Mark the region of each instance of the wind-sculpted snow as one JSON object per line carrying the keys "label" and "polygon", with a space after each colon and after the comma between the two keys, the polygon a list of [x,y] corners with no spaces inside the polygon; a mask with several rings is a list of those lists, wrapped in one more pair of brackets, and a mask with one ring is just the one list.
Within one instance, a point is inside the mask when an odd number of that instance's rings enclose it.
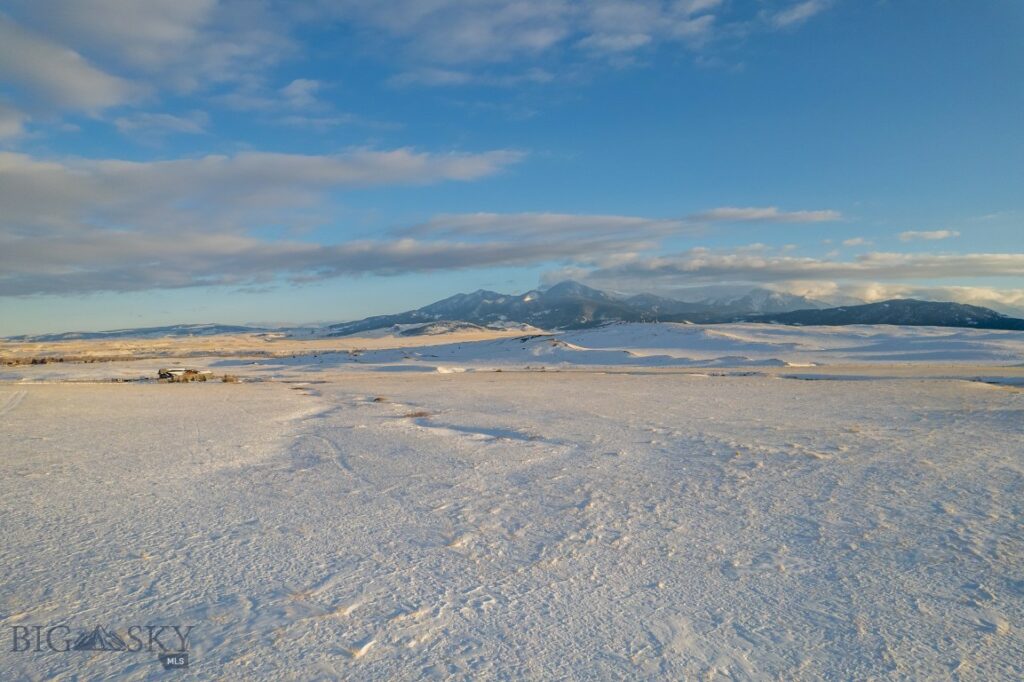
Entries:
{"label": "wind-sculpted snow", "polygon": [[[191,624],[190,671],[201,679],[1021,679],[1024,590],[1022,395],[1018,389],[956,380],[782,381],[766,375],[673,374],[554,372],[386,373],[318,370],[305,382],[218,384],[63,384],[0,386],[0,493],[5,541],[1,547],[3,627],[65,623],[79,632],[101,627],[128,643],[125,624],[155,622]],[[0,657],[2,679],[150,679],[162,672],[153,654],[126,651],[18,653],[6,646]]]}
{"label": "wind-sculpted snow", "polygon": [[993,362],[1010,364],[1024,359],[1024,332],[929,327],[865,326],[825,327],[802,327],[748,324],[710,325],[663,324],[618,324],[596,329],[568,332],[561,337],[568,342],[591,348],[621,347],[704,358],[723,353],[741,354],[755,358],[776,357],[790,362],[847,363],[903,362]]}
{"label": "wind-sculpted snow", "polygon": [[[153,375],[165,360],[8,366],[0,380],[0,571],[0,625],[9,645],[0,648],[0,679],[142,680],[175,675],[234,680],[323,679],[919,679],[1020,680],[1024,673],[1024,370],[1020,334],[958,330],[878,328],[802,329],[750,325],[710,326],[620,325],[562,335],[536,335],[386,348],[284,356],[188,358],[196,365],[240,377],[240,383],[171,384],[130,380]],[[153,652],[132,652],[128,626],[143,623],[190,625],[190,673],[164,673]],[[87,651],[11,650],[12,631],[37,626],[70,627],[69,640],[105,646]],[[946,353],[943,361],[853,359],[913,356]]]}
{"label": "wind-sculpted snow", "polygon": [[[507,367],[519,368],[622,367],[779,367],[788,365],[785,361],[771,357],[753,358],[743,355],[727,355],[697,359],[667,354],[654,354],[622,348],[586,348],[550,334],[531,335],[461,343],[441,343],[429,346],[294,356],[259,360],[258,367],[274,376],[292,375],[296,371],[345,369],[355,371],[372,370],[385,372],[450,371]],[[245,368],[253,363],[248,360],[230,359],[214,362],[216,368]]]}
{"label": "wind-sculpted snow", "polygon": [[[676,323],[625,323],[563,333],[461,330],[420,336],[404,335],[408,328],[382,330],[369,336],[327,340],[260,337],[204,337],[202,343],[189,339],[164,341],[158,345],[112,346],[110,342],[76,342],[75,347],[8,344],[0,348],[0,355],[19,359],[20,365],[0,369],[0,380],[50,381],[65,378],[138,378],[135,367],[156,368],[166,363],[197,364],[273,378],[314,370],[451,371],[502,368],[598,368],[803,367],[821,365],[983,364],[1020,365],[1024,359],[1024,336],[1023,332],[927,327],[861,326],[831,327],[800,327],[756,324],[692,325]],[[51,361],[63,357],[102,361],[85,368]],[[25,366],[29,359],[49,356],[49,364]],[[132,353],[144,359],[131,363]]]}
{"label": "wind-sculpted snow", "polygon": [[[917,327],[909,328],[882,326],[807,328],[760,325],[691,325],[670,323],[652,324],[627,323],[558,334],[538,334],[445,344],[443,337],[425,341],[423,346],[306,355],[258,360],[263,371],[277,373],[324,369],[399,371],[447,371],[462,369],[513,368],[634,367],[638,368],[795,367],[842,364],[963,363],[1012,365],[1024,358],[1024,332]],[[240,368],[250,363],[245,360],[224,360],[215,364],[220,367]]]}

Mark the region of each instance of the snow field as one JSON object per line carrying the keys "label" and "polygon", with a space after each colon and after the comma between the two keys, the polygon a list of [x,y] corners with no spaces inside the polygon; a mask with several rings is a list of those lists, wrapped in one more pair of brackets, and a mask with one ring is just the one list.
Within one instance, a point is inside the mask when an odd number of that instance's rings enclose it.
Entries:
{"label": "snow field", "polygon": [[[1024,609],[1024,482],[1023,395],[1018,387],[957,380],[790,381],[769,375],[725,376],[669,373],[373,372],[324,368],[305,372],[306,382],[193,385],[86,384],[0,385],[0,494],[5,542],[0,552],[2,624],[63,622],[86,625],[155,620],[193,624],[192,670],[202,678],[237,679],[775,679],[1019,679],[1024,673],[1020,625]],[[6,679],[150,679],[161,669],[152,657],[120,653],[30,655],[0,653],[0,675]]]}

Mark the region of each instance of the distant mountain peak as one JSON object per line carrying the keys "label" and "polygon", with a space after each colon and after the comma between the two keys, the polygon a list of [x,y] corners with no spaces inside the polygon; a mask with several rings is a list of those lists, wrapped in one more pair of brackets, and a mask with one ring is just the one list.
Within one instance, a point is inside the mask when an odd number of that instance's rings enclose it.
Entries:
{"label": "distant mountain peak", "polygon": [[545,297],[554,299],[555,298],[571,297],[580,298],[591,298],[605,300],[610,300],[609,295],[599,290],[592,288],[573,280],[565,280],[550,287],[542,292]]}
{"label": "distant mountain peak", "polygon": [[784,312],[801,309],[808,309],[827,308],[827,304],[803,296],[781,292],[763,288],[754,288],[740,294],[724,295],[710,297],[703,302],[721,311],[725,311],[741,313],[757,313]]}

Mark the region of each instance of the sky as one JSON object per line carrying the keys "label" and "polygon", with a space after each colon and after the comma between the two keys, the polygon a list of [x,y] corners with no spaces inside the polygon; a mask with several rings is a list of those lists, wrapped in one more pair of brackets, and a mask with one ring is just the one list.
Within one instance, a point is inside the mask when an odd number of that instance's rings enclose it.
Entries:
{"label": "sky", "polygon": [[608,290],[684,297],[698,286],[765,287],[836,303],[911,296],[973,303],[1024,316],[1024,3],[995,0],[590,0],[261,0],[6,0],[0,4],[0,335],[202,322],[296,324],[345,320],[417,307],[455,293],[485,288],[513,294],[569,278]]}

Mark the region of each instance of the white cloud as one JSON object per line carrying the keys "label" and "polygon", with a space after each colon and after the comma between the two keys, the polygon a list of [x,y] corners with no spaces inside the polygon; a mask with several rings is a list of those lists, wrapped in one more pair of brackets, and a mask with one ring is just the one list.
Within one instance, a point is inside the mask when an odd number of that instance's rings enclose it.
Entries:
{"label": "white cloud", "polygon": [[0,14],[0,80],[13,84],[24,91],[41,106],[94,112],[138,98],[142,90],[125,79],[106,73],[89,62],[79,53],[51,41],[42,35],[29,31]]}
{"label": "white cloud", "polygon": [[798,211],[782,211],[776,207],[750,207],[746,208],[728,207],[721,207],[689,216],[690,220],[709,222],[768,222],[791,223],[805,223],[828,222],[841,220],[842,216],[839,212],[832,210]]}
{"label": "white cloud", "polygon": [[652,36],[642,33],[623,33],[601,33],[589,35],[578,43],[583,48],[593,49],[603,52],[629,52],[637,49],[652,42]]}
{"label": "white cloud", "polygon": [[1024,316],[1024,289],[997,289],[989,287],[959,286],[921,286],[875,282],[863,284],[837,285],[833,283],[834,291],[829,295],[824,295],[823,300],[838,298],[854,298],[867,302],[874,302],[899,298],[913,298],[927,300],[950,301],[991,308],[1009,315]]}
{"label": "white cloud", "polygon": [[400,87],[414,85],[437,86],[460,86],[472,83],[475,79],[474,74],[468,72],[444,68],[424,67],[413,70],[402,72],[392,77],[387,81],[391,85]]}
{"label": "white cloud", "polygon": [[353,115],[341,113],[321,116],[310,116],[291,114],[282,116],[275,121],[279,124],[318,132],[323,132],[339,126],[355,124],[362,124],[370,127],[387,128],[394,128],[395,126],[383,123],[364,121]]}
{"label": "white cloud", "polygon": [[[406,229],[404,233],[422,235],[492,236],[515,234],[523,236],[554,235],[569,236],[583,234],[594,236],[612,234],[630,234],[637,237],[650,237],[699,233],[706,222],[759,222],[804,223],[837,220],[841,217],[836,211],[801,211],[785,212],[773,207],[765,208],[716,208],[681,218],[655,219],[629,216],[545,213],[483,213],[444,215],[437,216],[425,223]],[[762,245],[753,245],[745,249],[766,248]]]}
{"label": "white cloud", "polygon": [[206,134],[209,123],[209,116],[203,111],[194,111],[184,116],[179,116],[163,113],[137,113],[119,117],[114,120],[115,127],[122,133],[137,134],[143,134],[148,137],[165,135],[170,133],[189,134]]}
{"label": "white cloud", "polygon": [[[0,295],[15,295],[260,282],[282,277],[302,281],[365,273],[381,274],[560,262],[579,277],[620,290],[663,291],[709,283],[799,288],[806,295],[839,297],[855,289],[863,297],[924,289],[915,282],[988,277],[1024,277],[1024,253],[984,254],[865,253],[851,260],[801,257],[759,243],[726,251],[700,248],[665,256],[648,255],[668,236],[695,233],[702,225],[689,218],[663,219],[632,216],[549,213],[493,214],[444,214],[405,229],[384,232],[378,238],[336,243],[314,243],[267,237],[262,230],[325,222],[325,193],[337,188],[477,179],[497,172],[520,158],[515,152],[433,155],[403,149],[384,152],[363,149],[328,157],[255,153],[145,163],[72,159],[53,161],[0,152],[0,203],[5,209],[0,228]],[[832,212],[725,208],[699,213],[706,220],[832,220]],[[1018,299],[994,289],[944,287],[962,300],[996,301],[1005,307]]]}
{"label": "white cloud", "polygon": [[[74,0],[12,0],[0,16],[0,81],[15,85],[16,103],[37,118],[50,118],[71,111],[97,115],[109,108],[146,101],[151,106],[163,92],[191,93],[197,90],[242,90],[242,95],[253,95],[245,86],[261,82],[267,69],[298,49],[289,37],[295,26],[284,8],[269,3],[235,0],[95,0],[85,3]],[[159,121],[152,117],[145,125],[157,131],[175,126],[169,118]],[[121,115],[120,128],[132,127],[134,120],[161,114]]]}
{"label": "white cloud", "polygon": [[761,247],[727,250],[697,248],[668,256],[652,256],[633,252],[593,258],[591,266],[574,265],[554,271],[547,279],[557,279],[571,272],[572,278],[600,287],[624,291],[653,292],[669,296],[681,296],[704,285],[744,288],[758,286],[800,295],[838,305],[901,298],[954,301],[993,308],[1005,313],[1024,316],[1024,289],[956,285],[942,281],[987,278],[1024,278],[1024,253],[976,253],[954,254],[868,253],[852,259],[796,257]]}
{"label": "white cloud", "polygon": [[395,87],[421,86],[438,87],[473,85],[479,85],[497,87],[512,87],[528,83],[543,84],[554,80],[554,75],[545,69],[533,68],[521,72],[503,73],[492,73],[477,71],[470,71],[424,67],[399,73],[388,79],[387,83]]}
{"label": "white cloud", "polygon": [[332,85],[323,81],[305,78],[293,79],[283,86],[272,88],[261,78],[243,78],[234,89],[211,97],[217,104],[235,110],[258,114],[260,121],[321,132],[343,125],[361,125],[374,128],[395,128],[396,124],[366,119],[348,112],[338,111],[333,105],[318,96]]}
{"label": "white cloud", "polygon": [[841,241],[843,245],[849,247],[863,246],[867,246],[872,244],[872,242],[862,237],[857,237],[851,238]]}
{"label": "white cloud", "polygon": [[24,127],[27,117],[24,113],[13,107],[7,105],[0,101],[0,140],[17,137],[24,132]]}
{"label": "white cloud", "polygon": [[233,82],[260,72],[296,49],[289,36],[293,28],[287,6],[275,7],[274,3],[242,0],[95,0],[85,3],[75,0],[14,0],[10,10],[16,21],[82,53],[91,55],[130,78],[145,78],[146,82],[178,91],[189,91],[214,84]]}
{"label": "white cloud", "polygon": [[648,281],[679,285],[709,282],[728,282],[831,281],[900,281],[990,277],[1024,277],[1024,253],[972,253],[960,254],[892,253],[872,252],[847,261],[783,255],[775,255],[739,250],[723,250],[693,249],[679,254],[653,257],[636,256],[614,263],[603,263],[590,274],[594,279]]}
{"label": "white cloud", "polygon": [[150,162],[74,159],[50,161],[10,152],[0,152],[0,205],[5,206],[0,222],[0,233],[20,228],[30,233],[46,227],[66,226],[73,230],[87,224],[122,225],[134,229],[171,225],[208,224],[225,216],[257,215],[269,206],[301,206],[309,204],[318,192],[331,189],[400,184],[423,184],[452,180],[474,180],[491,175],[518,161],[523,154],[512,151],[494,151],[477,154],[461,153],[433,154],[407,149],[380,151],[366,149],[331,155],[306,155],[254,152]]}
{"label": "white cloud", "polygon": [[322,86],[322,83],[316,80],[301,78],[292,81],[280,90],[288,105],[297,109],[307,109],[316,107],[318,103],[316,95]]}
{"label": "white cloud", "polygon": [[[261,228],[289,229],[323,221],[326,193],[336,189],[473,180],[491,175],[522,158],[518,152],[496,151],[477,154],[432,154],[401,148],[389,151],[357,150],[342,154],[315,156],[255,152],[153,162],[78,159],[46,160],[0,151],[0,267],[0,295],[130,289],[234,282],[270,277],[280,273],[331,276],[326,273],[383,271],[404,267],[428,269],[432,258],[439,268],[459,257],[468,265],[476,253],[482,265],[506,255],[514,262],[528,254],[537,259],[540,246],[510,243],[444,245],[436,240],[419,247],[414,240],[393,239],[335,245],[296,242],[252,236]],[[562,251],[576,250],[577,245],[566,244]],[[451,257],[441,253],[450,246]]]}
{"label": "white cloud", "polygon": [[720,6],[721,2],[685,2],[672,4],[625,2],[617,0],[607,0],[587,4],[579,19],[584,36],[577,43],[582,47],[599,52],[614,53],[631,52],[658,41],[679,40],[696,45],[711,32],[716,17],[710,12]]}
{"label": "white cloud", "polygon": [[581,245],[569,243],[499,242],[474,243],[401,239],[353,241],[334,245],[281,240],[266,240],[238,234],[213,234],[191,231],[168,234],[99,230],[58,240],[4,240],[0,261],[4,266],[0,281],[0,295],[12,296],[36,294],[102,291],[120,291],[197,286],[251,284],[286,277],[295,282],[364,274],[389,275],[405,273],[535,263],[572,257]]}
{"label": "white cloud", "polygon": [[960,237],[960,232],[949,230],[939,230],[937,231],[904,231],[899,234],[899,239],[905,242],[919,240],[932,241]]}
{"label": "white cloud", "polygon": [[829,3],[828,0],[804,0],[775,13],[770,16],[770,21],[776,28],[785,28],[803,23],[828,8]]}
{"label": "white cloud", "polygon": [[402,230],[403,234],[438,237],[491,237],[521,239],[567,239],[583,237],[590,239],[614,236],[638,239],[677,233],[685,233],[691,229],[681,220],[652,219],[628,216],[544,213],[518,213],[508,214],[484,213],[439,215],[424,223]]}
{"label": "white cloud", "polygon": [[[385,4],[370,0],[344,0],[323,4],[334,17],[364,30],[378,40],[382,33],[398,41],[421,68],[501,63],[516,59],[536,59],[568,47],[578,47],[581,54],[591,57],[608,56],[614,63],[620,57],[654,45],[675,43],[696,50],[720,35],[744,35],[757,26],[722,0],[647,0],[639,3],[622,0],[591,0],[585,3],[562,0],[399,0]],[[798,24],[825,8],[825,2],[806,2],[775,13],[768,27]],[[451,80],[437,78],[438,84],[451,85]]]}
{"label": "white cloud", "polygon": [[937,287],[915,288],[905,294],[909,297],[922,298],[934,300],[948,300],[991,308],[1013,315],[1024,316],[1024,289],[997,289],[988,287],[951,286]]}
{"label": "white cloud", "polygon": [[[303,48],[296,38],[303,26],[332,27],[342,24],[352,39],[369,38],[362,47],[400,68],[389,82],[395,85],[456,86],[460,85],[511,86],[551,82],[564,75],[580,76],[580,65],[604,58],[617,65],[634,62],[630,55],[648,47],[670,43],[694,50],[722,35],[744,35],[755,22],[722,0],[590,0],[396,0],[387,4],[372,0],[262,0],[146,0],[9,0],[0,16],[0,81],[15,85],[13,104],[34,117],[51,118],[63,112],[96,114],[112,107],[146,100],[150,110],[163,92],[200,93],[225,106],[248,111],[277,112],[272,120],[281,120],[280,108],[292,108],[292,114],[320,117],[322,130],[347,115],[324,108],[315,96],[328,83],[300,78],[283,85],[270,83],[269,70],[287,58],[301,55]],[[16,123],[10,114],[0,120],[0,133],[9,139],[24,128],[25,116]],[[802,4],[789,9],[794,15],[811,11]]]}
{"label": "white cloud", "polygon": [[218,4],[216,0],[94,0],[85,3],[78,0],[14,0],[12,9],[26,22],[67,43],[123,64],[128,68],[150,71],[160,70],[167,64],[181,59],[183,50],[196,47],[200,41],[202,29],[212,21]]}
{"label": "white cloud", "polygon": [[437,0],[426,2],[415,0],[396,0],[387,4],[372,0],[343,0],[319,6],[336,19],[374,33],[377,38],[383,33],[397,39],[421,59],[450,64],[471,62],[480,63],[505,61],[513,57],[537,55],[564,40],[571,32],[572,4],[564,0]]}

